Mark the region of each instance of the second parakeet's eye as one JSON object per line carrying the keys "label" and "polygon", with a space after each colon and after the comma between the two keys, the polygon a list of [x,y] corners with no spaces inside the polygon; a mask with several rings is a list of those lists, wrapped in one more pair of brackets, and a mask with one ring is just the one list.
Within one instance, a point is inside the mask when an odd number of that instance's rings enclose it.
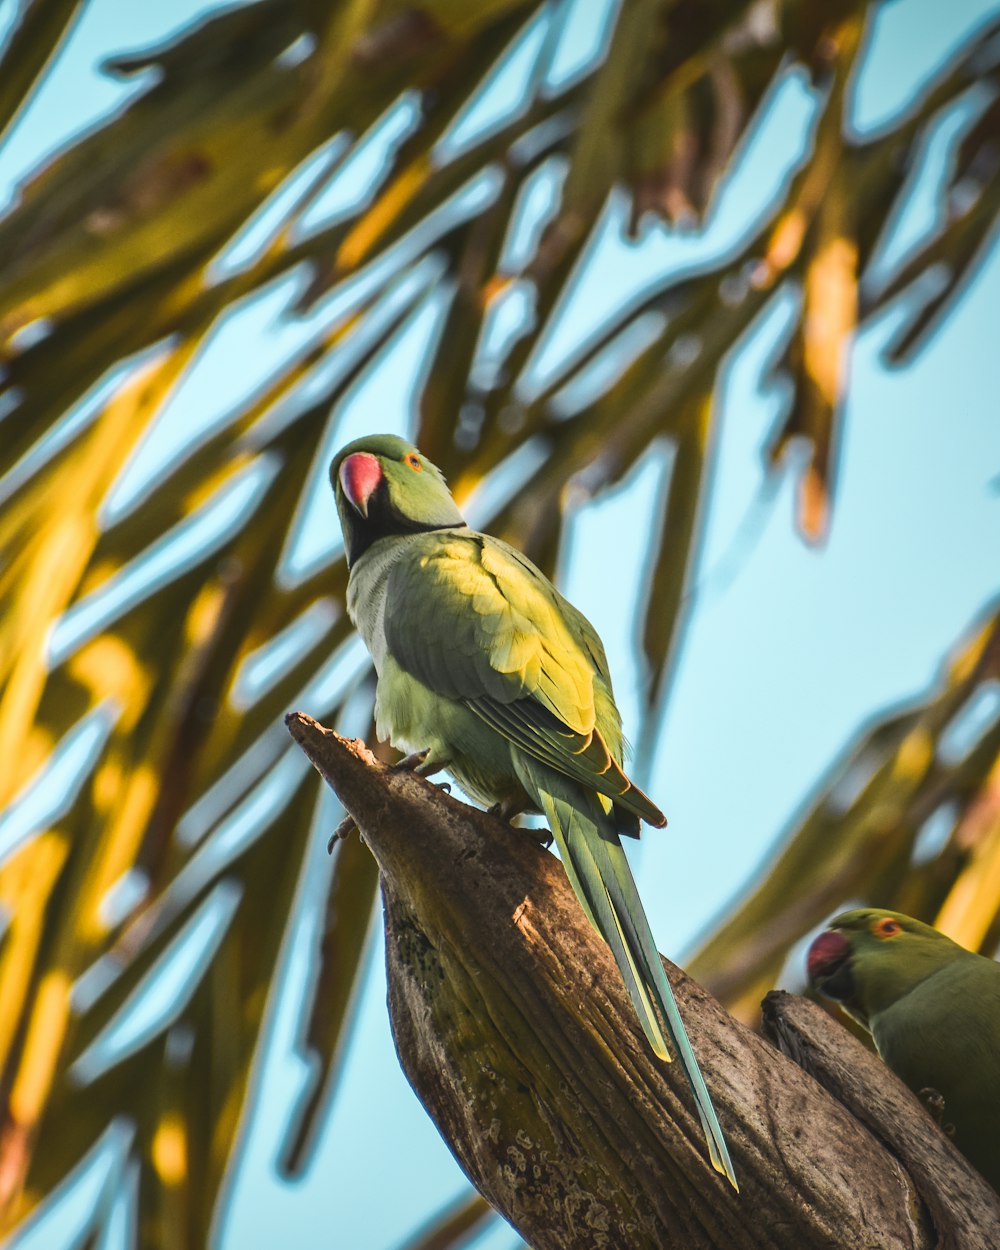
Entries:
{"label": "second parakeet's eye", "polygon": [[405,456],[405,461],[411,469],[417,472],[421,472],[423,469],[423,465],[418,455],[412,453]]}
{"label": "second parakeet's eye", "polygon": [[896,919],[889,917],[883,917],[873,926],[873,932],[876,937],[883,938],[889,938],[894,936],[902,931],[902,925]]}

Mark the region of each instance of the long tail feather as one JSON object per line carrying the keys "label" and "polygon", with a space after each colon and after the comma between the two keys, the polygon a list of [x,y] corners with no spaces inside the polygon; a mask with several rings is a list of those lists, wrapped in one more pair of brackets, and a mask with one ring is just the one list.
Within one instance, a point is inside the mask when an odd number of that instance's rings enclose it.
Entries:
{"label": "long tail feather", "polygon": [[690,1085],[708,1146],[712,1165],[738,1189],[733,1167],[719,1121],[668,982],[611,815],[602,798],[566,784],[571,796],[551,792],[563,789],[563,780],[540,775],[542,768],[531,768],[539,801],[557,843],[569,880],[591,922],[611,948],[647,1039],[655,1053],[662,1059],[670,1060],[668,1044],[656,1012],[658,1008]]}

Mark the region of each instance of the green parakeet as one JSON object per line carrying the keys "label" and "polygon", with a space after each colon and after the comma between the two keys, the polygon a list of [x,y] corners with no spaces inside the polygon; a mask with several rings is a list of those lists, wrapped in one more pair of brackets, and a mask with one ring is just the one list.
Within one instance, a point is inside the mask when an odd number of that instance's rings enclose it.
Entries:
{"label": "green parakeet", "polygon": [[954,1142],[994,1188],[1000,1191],[1000,963],[967,950],[933,928],[905,915],[885,910],[861,909],[840,914],[811,944],[807,957],[808,976],[814,988],[839,1003],[871,1033],[882,1059],[916,1093],[932,1088],[944,1098],[943,1121],[954,1126]]}
{"label": "green parakeet", "polygon": [[510,817],[522,811],[543,812],[557,843],[568,877],[589,919],[611,947],[648,1040],[658,1057],[670,1059],[663,1023],[691,1084],[714,1167],[736,1184],[725,1140],[658,955],[619,836],[638,836],[641,822],[664,826],[665,816],[622,770],[624,741],[603,644],[592,626],[524,555],[498,539],[468,529],[438,469],[403,439],[387,435],[362,438],[341,450],[330,470],[349,563],[348,610],[373,658],[377,674],[376,723],[379,736],[410,752],[427,752],[423,773],[446,769],[472,798]]}

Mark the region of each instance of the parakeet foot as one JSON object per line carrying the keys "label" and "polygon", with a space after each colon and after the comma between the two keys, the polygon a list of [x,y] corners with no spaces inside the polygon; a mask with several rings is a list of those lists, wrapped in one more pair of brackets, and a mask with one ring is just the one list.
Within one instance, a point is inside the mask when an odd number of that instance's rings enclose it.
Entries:
{"label": "parakeet foot", "polygon": [[413,752],[403,757],[391,766],[392,771],[402,772],[409,771],[417,771],[426,764],[430,756],[430,747],[419,751]]}
{"label": "parakeet foot", "polygon": [[944,1123],[945,1103],[943,1095],[937,1090],[932,1087],[924,1087],[919,1092],[918,1097],[928,1112],[945,1134],[950,1137],[954,1136],[955,1129],[954,1125]]}
{"label": "parakeet foot", "polygon": [[510,824],[526,809],[523,802],[516,799],[507,799],[495,803],[487,809],[487,814],[498,818]]}
{"label": "parakeet foot", "polygon": [[548,828],[543,828],[525,827],[523,831],[543,848],[548,849],[553,845],[554,839],[553,833]]}
{"label": "parakeet foot", "polygon": [[348,815],[340,823],[330,837],[327,844],[327,848],[328,854],[332,854],[336,843],[340,840],[344,840],[357,830],[357,826],[354,818]]}
{"label": "parakeet foot", "polygon": [[448,766],[448,761],[432,754],[432,749],[428,748],[421,751],[413,752],[391,766],[392,770],[400,772],[409,771],[420,777],[428,778],[433,776]]}
{"label": "parakeet foot", "polygon": [[533,826],[524,826],[514,824],[518,817],[523,811],[523,807],[510,802],[506,804],[502,802],[497,802],[487,810],[487,814],[495,817],[504,821],[546,849],[550,848],[554,841],[554,835],[546,828],[540,828]]}

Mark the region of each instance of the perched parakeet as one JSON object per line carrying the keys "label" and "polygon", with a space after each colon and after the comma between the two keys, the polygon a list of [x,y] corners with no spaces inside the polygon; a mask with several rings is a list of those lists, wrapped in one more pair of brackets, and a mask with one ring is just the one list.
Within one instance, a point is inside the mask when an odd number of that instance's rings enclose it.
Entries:
{"label": "perched parakeet", "polygon": [[348,612],[368,646],[377,672],[376,723],[379,736],[410,752],[427,752],[423,773],[446,769],[472,798],[510,817],[524,810],[543,813],[557,842],[568,877],[589,919],[611,947],[648,1040],[658,1057],[670,1058],[658,1010],[691,1084],[714,1167],[736,1183],[723,1134],[660,961],[619,836],[638,836],[641,822],[664,826],[665,816],[622,770],[624,740],[603,645],[593,627],[524,555],[498,539],[468,529],[438,469],[403,439],[387,435],[362,438],[341,450],[330,470],[349,563]]}
{"label": "perched parakeet", "polygon": [[882,1059],[916,1094],[930,1088],[943,1097],[943,1123],[954,1126],[954,1142],[994,1188],[1000,1191],[1000,963],[965,949],[935,929],[906,915],[884,910],[860,909],[841,914],[811,943],[806,960],[810,982],[821,993],[837,1001],[871,1033]]}

